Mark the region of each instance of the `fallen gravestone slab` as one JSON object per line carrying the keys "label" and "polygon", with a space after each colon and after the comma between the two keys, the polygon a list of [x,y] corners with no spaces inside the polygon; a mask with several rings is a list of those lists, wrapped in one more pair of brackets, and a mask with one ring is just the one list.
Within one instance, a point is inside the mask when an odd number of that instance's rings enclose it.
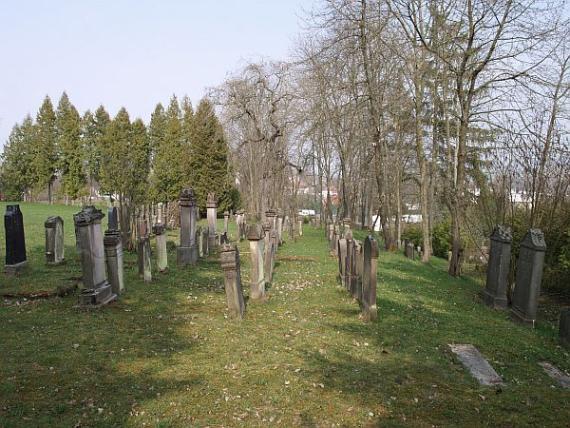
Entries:
{"label": "fallen gravestone slab", "polygon": [[547,362],[540,362],[539,364],[550,377],[558,382],[560,386],[566,389],[570,389],[570,377],[556,367],[551,364]]}
{"label": "fallen gravestone slab", "polygon": [[451,351],[456,354],[461,362],[477,380],[482,385],[489,386],[502,385],[502,379],[478,350],[472,344],[449,344]]}

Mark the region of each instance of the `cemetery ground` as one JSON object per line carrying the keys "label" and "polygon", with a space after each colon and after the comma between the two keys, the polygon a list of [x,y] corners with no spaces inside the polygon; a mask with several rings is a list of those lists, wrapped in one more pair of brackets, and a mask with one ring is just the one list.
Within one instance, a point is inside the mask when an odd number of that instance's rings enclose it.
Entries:
{"label": "cemetery ground", "polygon": [[[216,255],[200,261],[196,267],[176,268],[174,245],[169,245],[169,272],[161,275],[154,270],[152,283],[145,285],[136,272],[136,254],[125,254],[125,292],[114,304],[92,311],[77,308],[77,294],[44,299],[2,298],[0,305],[0,427],[73,426],[295,426],[465,426],[482,425],[505,426],[565,426],[570,420],[570,391],[562,389],[544,373],[538,362],[547,361],[564,370],[570,370],[570,352],[557,344],[556,308],[548,301],[541,302],[538,327],[533,329],[511,322],[507,312],[495,311],[481,304],[477,294],[482,288],[482,281],[468,277],[453,279],[445,273],[445,261],[435,259],[428,265],[406,259],[403,255],[380,252],[378,271],[378,321],[369,324],[359,319],[359,306],[338,283],[336,259],[330,256],[323,230],[305,227],[303,236],[296,242],[287,241],[278,251],[273,284],[269,288],[270,299],[265,303],[248,303],[244,321],[227,320],[222,273]],[[19,278],[1,276],[1,294],[33,293],[71,287],[81,279],[81,268],[75,249],[72,215],[79,207],[21,204],[25,224],[29,267]],[[471,343],[479,349],[505,381],[501,388],[480,387],[448,349],[450,343]],[[65,220],[66,265],[45,266],[43,221],[50,215],[61,215]],[[240,244],[244,293],[249,294],[249,248],[246,240]],[[169,231],[169,241],[177,241],[177,231]],[[230,225],[230,235],[236,236],[234,223]]]}

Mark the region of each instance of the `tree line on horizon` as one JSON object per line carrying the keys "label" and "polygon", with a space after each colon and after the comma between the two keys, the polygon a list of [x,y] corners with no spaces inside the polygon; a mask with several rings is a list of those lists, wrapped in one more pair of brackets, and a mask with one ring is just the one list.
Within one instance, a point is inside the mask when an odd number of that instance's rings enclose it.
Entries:
{"label": "tree line on horizon", "polygon": [[[89,109],[81,116],[64,91],[55,109],[49,96],[45,97],[35,119],[28,115],[14,126],[1,154],[0,188],[5,200],[36,200],[39,195],[46,192],[49,204],[56,200],[90,202],[98,187],[100,195],[107,195],[118,203],[131,209],[142,204],[175,201],[184,187],[193,186],[199,208],[204,211],[208,192],[216,192],[220,210],[235,208],[239,201],[239,195],[234,186],[229,161],[229,148],[221,125],[213,106],[207,98],[201,99],[195,111],[189,98],[185,96],[180,102],[174,94],[166,107],[158,102],[147,126],[140,117],[132,120],[124,107],[112,118],[102,104],[93,112]],[[59,191],[54,195],[54,183],[59,180]]]}

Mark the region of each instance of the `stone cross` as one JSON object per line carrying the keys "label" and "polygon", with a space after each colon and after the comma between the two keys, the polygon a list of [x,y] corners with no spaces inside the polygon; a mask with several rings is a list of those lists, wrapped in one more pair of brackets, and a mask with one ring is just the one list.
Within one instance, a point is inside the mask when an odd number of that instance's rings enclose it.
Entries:
{"label": "stone cross", "polygon": [[80,304],[86,306],[102,306],[116,299],[116,295],[113,291],[111,286],[107,280],[105,265],[105,257],[103,241],[103,237],[101,231],[101,219],[105,216],[101,211],[92,206],[86,206],[78,213],[74,214],[74,223],[78,230],[81,246],[81,259],[83,275],[83,282],[84,288],[80,294]]}
{"label": "stone cross", "polygon": [[208,245],[209,251],[214,251],[217,245],[216,225],[217,213],[217,202],[214,193],[208,193],[206,206],[207,208],[208,234]]}
{"label": "stone cross", "polygon": [[167,238],[165,225],[161,223],[153,225],[153,232],[155,236],[156,242],[156,251],[157,265],[158,271],[162,273],[167,271],[168,267],[167,246]]}
{"label": "stone cross", "polygon": [[490,252],[487,270],[486,288],[482,293],[482,297],[486,305],[495,308],[500,308],[504,309],[508,307],[507,295],[509,270],[510,270],[512,236],[510,228],[502,225],[497,225],[494,229],[490,237]]}
{"label": "stone cross", "polygon": [[223,215],[224,215],[224,232],[227,236],[228,231],[229,221],[230,213],[227,211],[225,211]]}
{"label": "stone cross", "polygon": [[251,261],[251,281],[250,298],[254,300],[260,300],[265,298],[265,284],[264,261],[264,232],[262,226],[259,224],[251,224],[248,228],[247,237],[249,241]]}
{"label": "stone cross", "polygon": [[511,314],[515,320],[534,326],[536,320],[536,316],[540,291],[546,246],[543,233],[538,229],[530,229],[523,239],[521,243],[515,279],[515,287],[513,292]]}
{"label": "stone cross", "polygon": [[5,257],[5,273],[15,275],[20,273],[22,269],[26,266],[27,262],[23,216],[18,205],[8,205],[6,208],[5,218],[4,216],[5,224],[6,256]]}
{"label": "stone cross", "polygon": [[230,317],[240,319],[244,318],[245,306],[242,289],[241,280],[240,265],[239,252],[236,245],[226,244],[221,247],[220,258],[221,266],[224,273],[224,282],[228,309],[229,311]]}
{"label": "stone cross", "polygon": [[559,334],[560,340],[563,346],[570,348],[570,307],[568,308],[563,308],[560,315]]}
{"label": "stone cross", "polygon": [[370,321],[377,319],[377,306],[376,302],[377,278],[378,242],[370,235],[364,239],[364,256],[363,263],[362,286],[362,311],[364,319]]}
{"label": "stone cross", "polygon": [[64,223],[62,218],[58,216],[52,216],[47,219],[44,224],[45,228],[45,247],[46,263],[49,265],[58,265],[64,263],[64,234],[63,227]]}
{"label": "stone cross", "polygon": [[103,238],[106,263],[108,280],[111,285],[112,292],[117,295],[121,294],[124,290],[123,251],[121,236],[119,230],[107,230]]}
{"label": "stone cross", "polygon": [[107,230],[115,231],[119,231],[119,226],[118,211],[116,207],[111,207],[109,208],[108,209],[108,223]]}
{"label": "stone cross", "polygon": [[196,237],[197,218],[196,213],[196,202],[192,188],[187,188],[182,191],[179,198],[180,214],[180,245],[177,249],[177,262],[178,266],[195,265],[198,259],[198,249],[195,237]]}

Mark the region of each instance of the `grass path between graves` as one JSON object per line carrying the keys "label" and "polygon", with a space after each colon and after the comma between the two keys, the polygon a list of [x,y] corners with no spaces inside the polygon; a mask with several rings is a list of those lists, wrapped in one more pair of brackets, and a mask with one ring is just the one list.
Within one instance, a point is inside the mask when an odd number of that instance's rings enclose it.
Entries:
{"label": "grass path between graves", "polygon": [[[545,360],[570,371],[570,353],[557,345],[557,329],[551,311],[541,311],[542,323],[534,330],[512,323],[507,314],[483,307],[476,296],[482,285],[471,278],[453,279],[446,275],[444,261],[435,260],[427,266],[398,254],[380,253],[378,275],[378,321],[368,324],[360,321],[358,306],[337,283],[335,258],[329,257],[323,231],[306,227],[303,237],[280,248],[268,303],[248,303],[245,320],[237,322],[226,319],[222,272],[215,256],[202,261],[194,268],[176,269],[174,250],[169,251],[170,272],[145,285],[136,275],[136,255],[126,255],[126,293],[115,303],[101,310],[90,312],[76,309],[76,295],[46,300],[0,302],[0,427],[74,426],[89,427],[133,426],[166,427],[209,426],[526,426],[564,426],[570,419],[570,391],[556,387],[537,364]],[[20,278],[1,277],[0,292],[48,289],[73,281],[82,274],[75,250],[71,214],[79,209],[71,207],[22,204],[31,268]],[[473,343],[506,381],[501,389],[479,387],[448,350],[447,343]],[[67,265],[57,267],[44,267],[43,220],[56,213],[65,219]],[[249,249],[246,242],[240,243],[244,292],[249,294]],[[169,240],[177,241],[177,232],[169,232]],[[236,236],[233,223],[229,232]]]}

